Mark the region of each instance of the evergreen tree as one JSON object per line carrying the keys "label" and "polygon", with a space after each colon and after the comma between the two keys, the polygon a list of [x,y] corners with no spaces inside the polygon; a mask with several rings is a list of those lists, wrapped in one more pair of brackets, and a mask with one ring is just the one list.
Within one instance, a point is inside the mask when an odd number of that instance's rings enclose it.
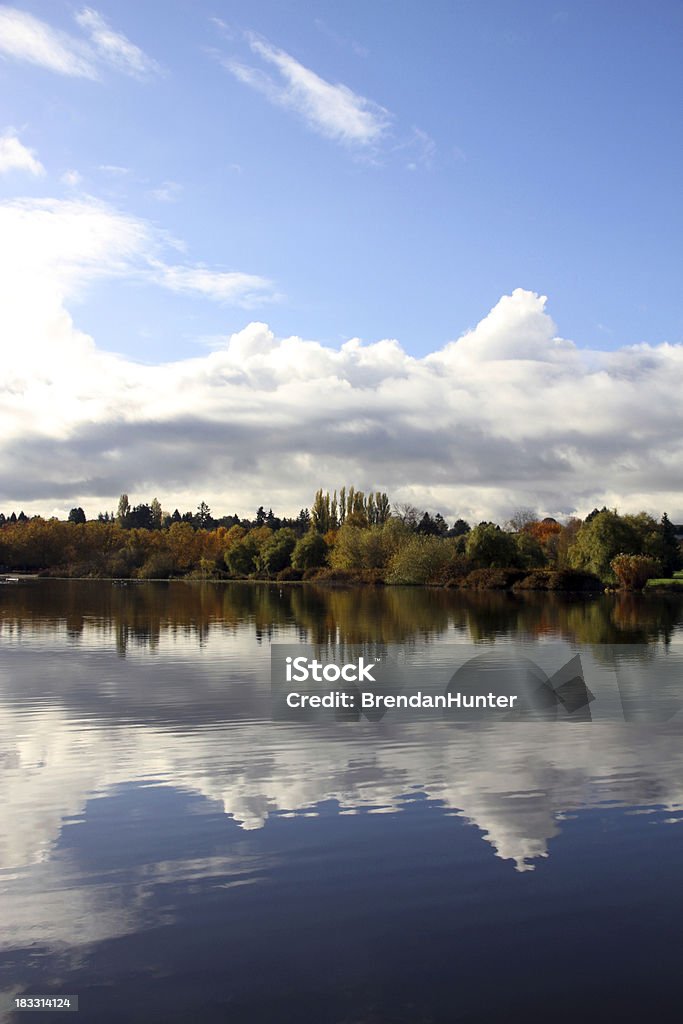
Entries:
{"label": "evergreen tree", "polygon": [[131,509],[122,524],[126,529],[154,529],[154,524],[151,509],[149,505],[143,503]]}
{"label": "evergreen tree", "polygon": [[670,521],[665,511],[661,519],[661,548],[662,554],[661,558],[663,570],[666,576],[670,576],[682,566],[683,560],[681,556],[681,549],[678,542],[676,534],[676,529]]}
{"label": "evergreen tree", "polygon": [[455,521],[449,535],[457,537],[465,535],[470,532],[470,526],[464,519],[460,518]]}
{"label": "evergreen tree", "polygon": [[196,523],[199,528],[208,529],[212,523],[211,512],[210,508],[205,501],[201,501],[198,507],[196,518]]}
{"label": "evergreen tree", "polygon": [[302,536],[308,532],[311,526],[311,516],[308,508],[302,508],[299,513],[295,521],[294,526],[296,532],[298,536]]}

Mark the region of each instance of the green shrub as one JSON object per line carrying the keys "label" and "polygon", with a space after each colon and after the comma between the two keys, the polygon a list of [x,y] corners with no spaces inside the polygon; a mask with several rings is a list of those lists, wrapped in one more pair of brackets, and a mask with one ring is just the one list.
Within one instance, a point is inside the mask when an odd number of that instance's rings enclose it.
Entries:
{"label": "green shrub", "polygon": [[297,543],[296,535],[291,528],[283,528],[274,533],[263,545],[257,559],[258,568],[268,575],[279,573],[290,566],[292,554]]}
{"label": "green shrub", "polygon": [[244,538],[238,541],[229,548],[225,554],[224,559],[229,572],[234,576],[248,576],[255,570],[258,547],[254,538],[248,533]]}
{"label": "green shrub", "polygon": [[523,579],[526,574],[525,570],[510,568],[506,569],[498,568],[482,568],[471,571],[461,584],[464,589],[511,589],[514,584]]}
{"label": "green shrub", "polygon": [[167,552],[158,552],[151,555],[142,565],[137,574],[139,578],[146,579],[166,579],[173,575],[174,567],[173,559],[171,554]]}
{"label": "green shrub", "polygon": [[602,591],[603,585],[597,577],[591,574],[573,570],[551,570],[537,569],[529,572],[520,580],[513,584],[513,590],[532,590],[561,591],[573,593]]}
{"label": "green shrub", "polygon": [[328,554],[328,546],[322,535],[312,529],[296,543],[291,556],[291,563],[294,568],[305,572],[325,565]]}
{"label": "green shrub", "polygon": [[313,580],[317,582],[329,582],[350,584],[354,581],[354,574],[348,571],[325,566],[326,567],[314,567],[304,570],[303,575],[304,581]]}
{"label": "green shrub", "polygon": [[290,566],[288,566],[277,573],[276,579],[279,581],[291,582],[300,581],[303,576],[303,571]]}
{"label": "green shrub", "polygon": [[435,582],[447,563],[451,560],[452,554],[450,546],[438,537],[421,535],[411,535],[403,545],[396,550],[390,559],[386,576],[386,583],[397,584],[417,585]]}
{"label": "green shrub", "polygon": [[477,526],[467,535],[465,551],[467,556],[474,565],[481,568],[503,568],[520,566],[523,560],[513,535],[502,530],[496,525],[492,523],[482,523]]}

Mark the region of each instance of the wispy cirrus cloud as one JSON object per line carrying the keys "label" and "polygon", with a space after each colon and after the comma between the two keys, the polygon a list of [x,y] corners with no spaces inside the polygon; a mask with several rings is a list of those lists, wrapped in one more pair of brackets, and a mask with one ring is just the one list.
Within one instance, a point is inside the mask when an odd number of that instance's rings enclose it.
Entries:
{"label": "wispy cirrus cloud", "polygon": [[267,278],[241,271],[231,271],[178,262],[167,254],[172,241],[154,225],[87,195],[67,199],[45,198],[22,198],[0,202],[0,336],[13,339],[15,351],[30,340],[37,362],[61,359],[63,339],[83,336],[72,332],[65,304],[80,296],[92,281],[105,278],[126,278],[152,284],[176,292],[237,306],[252,306],[257,300],[266,301],[275,297],[274,285]]}
{"label": "wispy cirrus cloud", "polygon": [[107,175],[112,177],[121,178],[125,177],[131,174],[131,169],[125,166],[109,164],[103,164],[98,167],[98,170]]}
{"label": "wispy cirrus cloud", "polygon": [[[274,46],[268,40],[247,31],[243,35],[252,54],[260,60],[259,64],[234,57],[221,57],[221,63],[239,81],[265,96],[271,103],[295,114],[306,123],[310,130],[363,156],[375,159],[390,153],[402,160],[408,170],[431,169],[436,157],[436,143],[428,133],[415,125],[409,130],[396,126],[396,118],[389,110],[372,100],[355,92],[345,84],[328,81],[285,51]],[[222,35],[233,44],[236,33],[223,23],[217,23]]]}
{"label": "wispy cirrus cloud", "polygon": [[149,191],[149,196],[154,199],[160,202],[171,203],[178,201],[182,191],[182,186],[177,182],[168,180],[163,182],[157,187]]}
{"label": "wispy cirrus cloud", "polygon": [[36,177],[44,175],[45,169],[32,150],[25,146],[12,129],[7,129],[0,137],[0,174],[15,170],[25,171]]}
{"label": "wispy cirrus cloud", "polygon": [[384,107],[357,93],[342,83],[331,83],[284,51],[273,46],[265,40],[249,33],[247,37],[251,52],[279,74],[276,78],[264,68],[232,59],[224,59],[223,64],[238,80],[260,92],[272,103],[292,111],[302,118],[312,130],[325,137],[348,146],[368,149],[379,143],[391,125],[392,115]]}
{"label": "wispy cirrus cloud", "polygon": [[405,156],[407,169],[413,171],[420,167],[431,169],[436,156],[436,144],[431,136],[423,130],[414,126],[410,134],[395,146],[396,151],[401,153]]}
{"label": "wispy cirrus cloud", "polygon": [[84,42],[73,37],[65,32],[55,29],[45,22],[26,12],[7,6],[0,6],[0,53],[18,60],[25,61],[64,75],[94,79],[98,77],[93,56]]}
{"label": "wispy cirrus cloud", "polygon": [[234,271],[221,271],[201,266],[173,265],[162,263],[154,263],[152,277],[157,283],[175,292],[189,294],[199,294],[215,301],[235,304],[247,308],[258,302],[269,301],[274,298],[272,281],[258,275]]}
{"label": "wispy cirrus cloud", "polygon": [[75,16],[76,23],[89,34],[92,46],[99,58],[121,72],[137,78],[142,78],[162,72],[160,65],[123,34],[112,29],[102,15],[91,8],[85,8]]}
{"label": "wispy cirrus cloud", "polygon": [[99,79],[102,66],[108,66],[124,74],[141,79],[161,72],[160,65],[123,34],[114,30],[98,12],[90,8],[85,8],[75,15],[75,21],[89,38],[80,38],[60,29],[56,29],[46,22],[26,12],[3,4],[0,8],[0,55],[27,62],[66,76]]}

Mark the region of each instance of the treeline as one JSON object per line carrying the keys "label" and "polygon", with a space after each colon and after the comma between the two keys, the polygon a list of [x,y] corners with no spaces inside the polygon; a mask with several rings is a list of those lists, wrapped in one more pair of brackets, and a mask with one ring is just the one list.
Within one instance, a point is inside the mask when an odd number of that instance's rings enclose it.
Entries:
{"label": "treeline", "polygon": [[116,513],[102,513],[89,522],[82,508],[72,508],[67,521],[20,515],[0,516],[0,569],[56,575],[147,579],[181,577],[213,579],[266,579],[438,585],[471,588],[558,589],[585,590],[608,584],[638,590],[650,579],[671,577],[683,564],[677,535],[681,532],[664,514],[659,521],[648,514],[620,515],[616,510],[596,509],[583,521],[574,518],[564,523],[526,511],[517,512],[504,526],[488,521],[472,526],[460,518],[449,524],[444,517],[406,505],[392,506],[386,494],[343,487],[337,492],[317,492],[310,509],[302,509],[296,518],[281,518],[261,506],[252,520],[233,516],[214,518],[205,501],[192,513],[165,513],[157,500],[132,506],[127,495],[122,495]]}
{"label": "treeline", "polygon": [[[241,518],[236,514],[215,518],[208,504],[202,500],[194,512],[188,511],[181,514],[177,508],[171,513],[164,512],[158,499],[132,506],[127,494],[122,494],[119,500],[117,512],[99,512],[97,522],[116,522],[124,529],[144,529],[148,530],[167,529],[175,523],[187,523],[195,529],[215,530],[221,527],[230,528],[235,525],[240,525],[247,529],[264,526],[274,530],[289,526],[299,534],[305,533],[311,527],[311,516],[308,509],[301,509],[297,518],[277,518],[270,508],[267,513],[261,505],[253,520]],[[82,507],[71,508],[67,521],[78,524],[87,523],[87,516]],[[18,516],[14,512],[8,518],[0,512],[0,524],[27,521],[28,517],[21,511]]]}

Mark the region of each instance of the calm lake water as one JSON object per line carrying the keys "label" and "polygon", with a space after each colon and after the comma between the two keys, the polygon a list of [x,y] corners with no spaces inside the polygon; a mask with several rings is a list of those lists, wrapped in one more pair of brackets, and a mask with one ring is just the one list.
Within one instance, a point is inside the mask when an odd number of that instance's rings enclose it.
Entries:
{"label": "calm lake water", "polygon": [[[81,1022],[296,1022],[300,1024],[422,1024],[458,1021],[681,1021],[679,970],[683,951],[683,711],[683,600],[673,597],[474,594],[398,588],[354,589],[180,583],[116,586],[106,582],[27,581],[0,587],[0,987],[6,1000],[21,993],[79,994]],[[449,721],[388,715],[380,721],[273,722],[270,691],[270,644],[298,642],[400,651],[429,673],[447,671],[453,644],[475,643],[485,652],[516,641],[553,645],[598,666],[603,645],[625,645],[621,711],[583,723],[516,723],[454,727]],[[33,1019],[6,1011],[4,1021]]]}

